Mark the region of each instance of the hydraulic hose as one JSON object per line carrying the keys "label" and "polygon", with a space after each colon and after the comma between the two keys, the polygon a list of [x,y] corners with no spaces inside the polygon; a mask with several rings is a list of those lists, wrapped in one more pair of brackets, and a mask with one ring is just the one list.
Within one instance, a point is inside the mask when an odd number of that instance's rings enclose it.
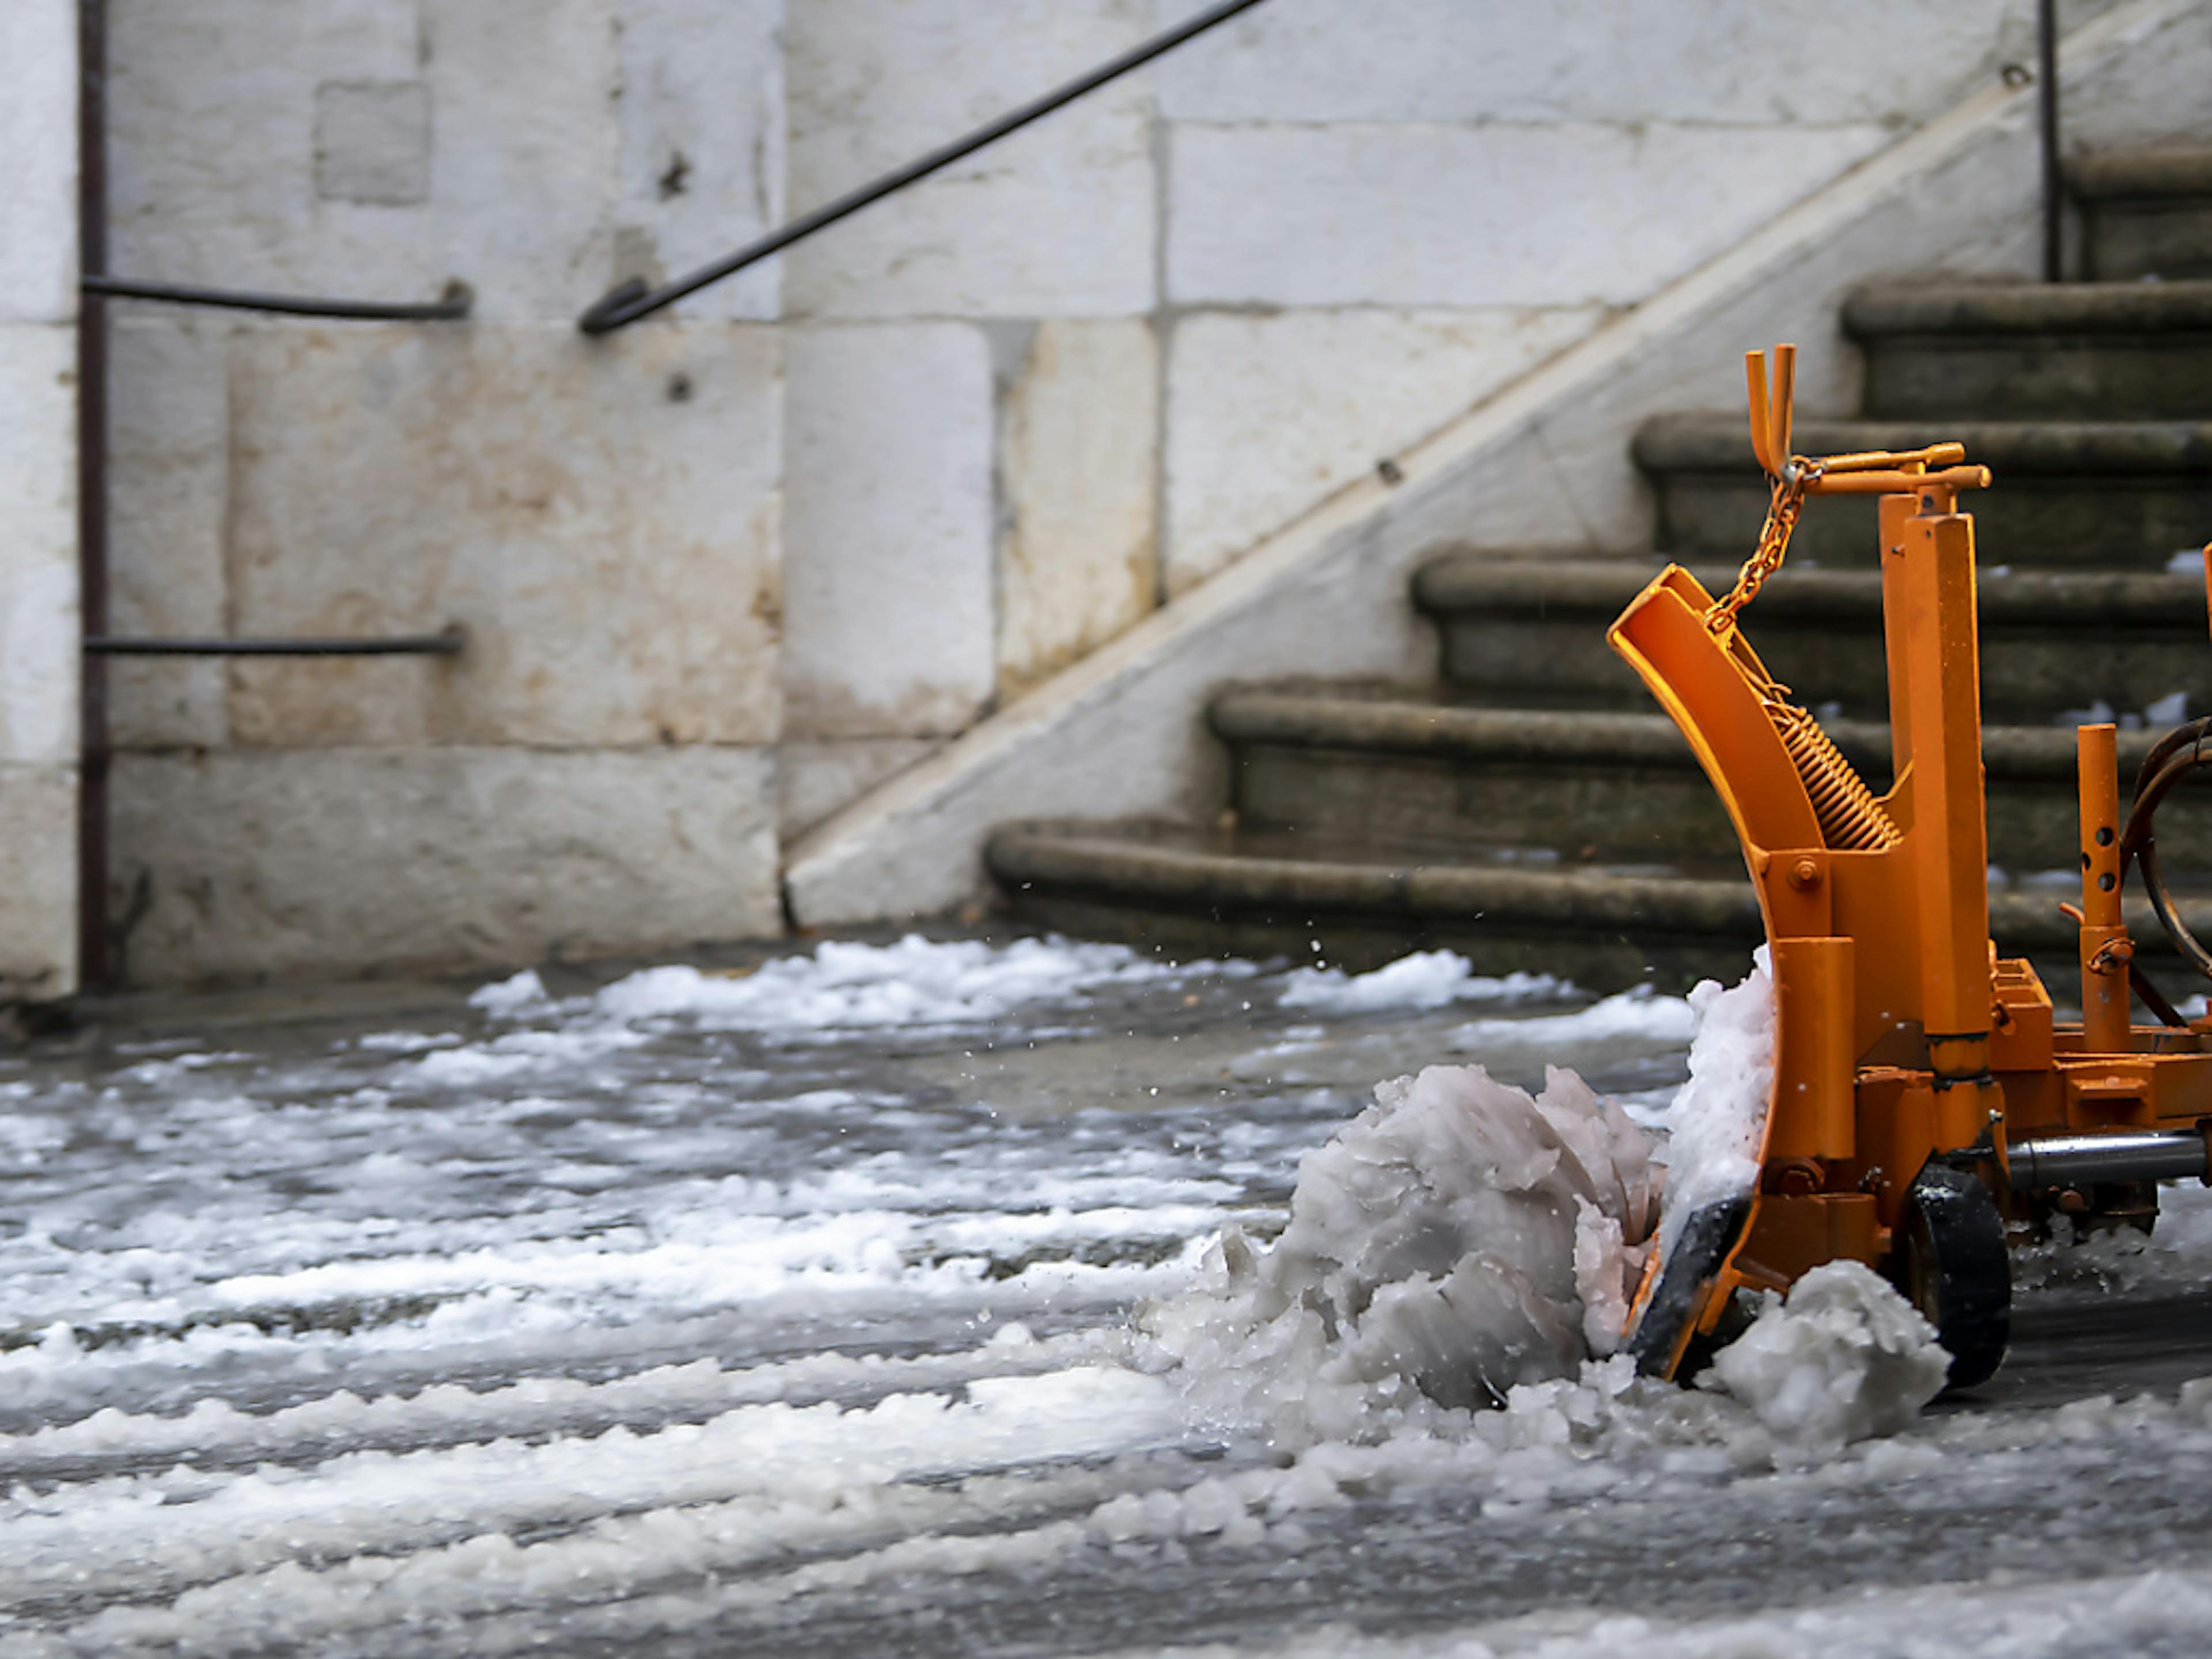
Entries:
{"label": "hydraulic hose", "polygon": [[[2154,826],[2156,808],[2184,777],[2208,763],[2207,742],[2212,736],[2212,715],[2186,723],[2166,734],[2150,750],[2137,774],[2132,805],[2119,840],[2119,862],[2123,881],[2130,859],[2140,866],[2144,890],[2163,929],[2182,956],[2209,978],[2212,978],[2212,954],[2183,921],[2158,860]],[[2170,1024],[2186,1024],[2176,1013],[2146,997],[2144,1000]]]}

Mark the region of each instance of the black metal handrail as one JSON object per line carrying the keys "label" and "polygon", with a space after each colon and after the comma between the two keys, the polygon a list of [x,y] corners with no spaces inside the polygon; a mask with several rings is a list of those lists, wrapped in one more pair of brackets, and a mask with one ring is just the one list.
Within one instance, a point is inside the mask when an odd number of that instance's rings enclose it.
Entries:
{"label": "black metal handrail", "polygon": [[436,301],[398,302],[300,296],[145,282],[100,274],[85,274],[79,278],[82,292],[105,297],[357,320],[440,321],[465,319],[471,314],[474,291],[459,278],[449,282]]}
{"label": "black metal handrail", "polygon": [[453,623],[436,635],[355,638],[184,638],[92,636],[82,641],[82,650],[90,654],[111,656],[216,656],[302,657],[402,655],[459,655],[467,639],[463,625]]}
{"label": "black metal handrail", "polygon": [[641,278],[632,278],[611,289],[581,314],[577,325],[586,335],[603,335],[636,321],[702,288],[728,277],[1004,137],[1260,3],[1264,0],[1227,0],[1030,102],[776,229],[723,258],[653,289]]}

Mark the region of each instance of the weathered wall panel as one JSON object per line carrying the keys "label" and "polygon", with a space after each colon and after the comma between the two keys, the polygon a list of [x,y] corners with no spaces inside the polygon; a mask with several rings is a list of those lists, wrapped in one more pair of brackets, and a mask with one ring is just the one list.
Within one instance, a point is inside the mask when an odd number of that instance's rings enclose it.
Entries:
{"label": "weathered wall panel", "polygon": [[963,729],[988,703],[994,688],[992,418],[989,348],[981,330],[959,322],[797,329],[790,336],[786,559],[787,737],[804,738],[939,736]]}
{"label": "weathered wall panel", "polygon": [[775,931],[774,744],[781,733],[782,356],[773,268],[613,340],[580,337],[574,314],[609,284],[707,258],[781,214],[783,125],[781,0],[702,6],[678,0],[217,0],[191,7],[112,0],[114,267],[152,279],[378,298],[425,298],[457,276],[476,290],[465,324],[327,323],[134,307],[118,323],[113,373],[116,628],[124,633],[370,636],[467,628],[461,657],[118,664],[118,761],[109,908],[131,978],[150,982],[502,962]]}
{"label": "weathered wall panel", "polygon": [[0,1002],[65,995],[76,982],[76,793],[79,702],[76,414],[77,225],[76,11],[70,0],[20,0],[0,9],[0,154],[8,157],[8,181],[0,190]]}
{"label": "weathered wall panel", "polygon": [[123,896],[118,946],[131,980],[148,983],[441,969],[674,949],[698,941],[760,937],[778,928],[772,754],[759,749],[700,745],[647,750],[557,752],[514,749],[245,750],[119,756],[112,783],[117,889]]}

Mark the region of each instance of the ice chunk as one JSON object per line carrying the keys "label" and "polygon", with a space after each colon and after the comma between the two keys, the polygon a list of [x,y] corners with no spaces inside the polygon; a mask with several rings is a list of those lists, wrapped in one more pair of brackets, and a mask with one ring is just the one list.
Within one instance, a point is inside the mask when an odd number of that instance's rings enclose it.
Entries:
{"label": "ice chunk", "polygon": [[525,969],[506,980],[483,985],[469,996],[468,1004],[493,1018],[510,1018],[549,1001],[541,977],[534,969]]}
{"label": "ice chunk", "polygon": [[1763,945],[1755,954],[1753,972],[1735,987],[1723,989],[1717,981],[1702,981],[1688,995],[1698,1024],[1688,1060],[1690,1074],[1667,1111],[1666,1196],[1659,1230],[1662,1260],[1693,1211],[1750,1192],[1756,1184],[1775,1067],[1775,1001],[1767,951]]}
{"label": "ice chunk", "polygon": [[1349,975],[1338,969],[1302,968],[1285,975],[1280,1006],[1338,1014],[1361,1013],[1389,1009],[1431,1010],[1462,1001],[1486,1001],[1507,1005],[1571,996],[1574,988],[1553,975],[1516,972],[1500,977],[1476,976],[1468,960],[1450,950],[1413,953],[1364,975]]}
{"label": "ice chunk", "polygon": [[1949,1361],[1932,1328],[1895,1290],[1859,1261],[1838,1261],[1814,1268],[1796,1281],[1785,1301],[1773,1300],[1748,1332],[1718,1353],[1711,1370],[1714,1381],[1751,1409],[1777,1438],[1811,1446],[1831,1446],[1903,1430],[1943,1386]]}
{"label": "ice chunk", "polygon": [[1585,1328],[1624,1307],[1657,1212],[1648,1138],[1611,1102],[1601,1100],[1572,1073],[1554,1068],[1536,1097],[1474,1066],[1437,1066],[1377,1086],[1376,1103],[1302,1163],[1288,1225],[1273,1249],[1261,1253],[1232,1229],[1212,1261],[1210,1283],[1188,1296],[1146,1310],[1141,1322],[1182,1370],[1186,1387],[1202,1412],[1292,1449],[1327,1440],[1368,1441],[1432,1420],[1436,1413],[1500,1401],[1513,1386],[1570,1375],[1591,1350]]}
{"label": "ice chunk", "polygon": [[1625,1334],[1632,1298],[1626,1243],[1620,1220],[1578,1195],[1574,1257],[1577,1291],[1583,1306],[1583,1338],[1590,1354],[1601,1358],[1613,1353]]}

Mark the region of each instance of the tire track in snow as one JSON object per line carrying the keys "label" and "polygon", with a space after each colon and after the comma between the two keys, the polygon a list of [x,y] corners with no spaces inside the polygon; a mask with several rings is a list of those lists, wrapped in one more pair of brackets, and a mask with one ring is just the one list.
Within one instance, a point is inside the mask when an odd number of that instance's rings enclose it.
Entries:
{"label": "tire track in snow", "polygon": [[1168,1384],[1127,1370],[1089,1367],[1031,1376],[975,1377],[961,1401],[944,1394],[894,1394],[868,1407],[760,1404],[642,1435],[623,1429],[526,1446],[504,1440],[413,1453],[355,1452],[294,1471],[267,1465],[243,1475],[179,1468],[162,1476],[117,1476],[37,1495],[20,1487],[0,1506],[0,1609],[33,1616],[113,1598],[175,1595],[191,1587],[292,1564],[303,1566],[461,1546],[515,1547],[511,1534],[570,1528],[625,1513],[719,1504],[725,1521],[761,1547],[781,1545],[781,1532],[739,1525],[751,1510],[819,1512],[817,1537],[834,1542],[839,1515],[864,1522],[888,1487],[1003,1466],[1098,1457],[1182,1443],[1190,1428]]}
{"label": "tire track in snow", "polygon": [[1128,1332],[1094,1328],[1036,1340],[1018,1326],[1007,1326],[981,1347],[918,1357],[827,1352],[757,1367],[729,1368],[709,1358],[599,1382],[558,1376],[529,1376],[483,1390],[451,1382],[428,1385],[416,1392],[365,1397],[346,1389],[267,1413],[249,1413],[219,1397],[204,1397],[180,1415],[132,1414],[109,1407],[74,1422],[0,1437],[0,1481],[84,1481],[102,1476],[164,1469],[182,1460],[201,1472],[258,1462],[297,1467],[360,1449],[423,1450],[485,1438],[516,1442],[599,1431],[616,1426],[658,1428],[706,1419],[738,1406],[780,1401],[797,1407],[830,1403],[849,1409],[898,1392],[961,1387],[979,1378],[1027,1375],[1126,1359],[1132,1345]]}

